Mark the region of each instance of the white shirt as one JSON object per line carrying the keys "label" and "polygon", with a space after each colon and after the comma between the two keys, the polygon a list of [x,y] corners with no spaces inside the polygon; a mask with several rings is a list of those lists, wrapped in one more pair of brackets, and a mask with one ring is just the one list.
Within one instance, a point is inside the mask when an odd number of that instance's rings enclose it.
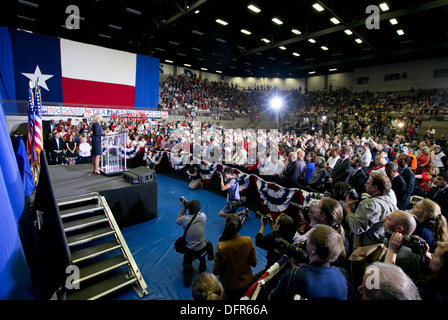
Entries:
{"label": "white shirt", "polygon": [[333,169],[334,169],[334,167],[336,163],[340,158],[339,154],[338,156],[334,157],[335,158],[331,157],[327,160],[327,166],[328,166]]}

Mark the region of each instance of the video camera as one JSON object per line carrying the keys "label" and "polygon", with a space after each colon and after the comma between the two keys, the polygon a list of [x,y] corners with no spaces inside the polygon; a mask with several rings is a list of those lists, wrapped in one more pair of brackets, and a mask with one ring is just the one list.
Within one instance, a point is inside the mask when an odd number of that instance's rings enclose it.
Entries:
{"label": "video camera", "polygon": [[308,263],[309,259],[307,252],[300,248],[293,245],[282,238],[276,238],[275,240],[274,238],[275,250],[277,252],[283,254],[294,260],[298,263]]}
{"label": "video camera", "polygon": [[265,214],[260,211],[257,211],[256,213],[256,217],[263,221],[264,224],[269,224],[267,223],[273,222],[273,219],[271,215],[269,214]]}
{"label": "video camera", "polygon": [[[415,235],[410,235],[412,236],[403,236],[403,245],[407,247],[411,248],[412,252],[417,254],[421,254],[425,252],[426,249],[425,246],[426,241],[420,237]],[[390,239],[394,232],[387,230],[385,233],[386,239]]]}

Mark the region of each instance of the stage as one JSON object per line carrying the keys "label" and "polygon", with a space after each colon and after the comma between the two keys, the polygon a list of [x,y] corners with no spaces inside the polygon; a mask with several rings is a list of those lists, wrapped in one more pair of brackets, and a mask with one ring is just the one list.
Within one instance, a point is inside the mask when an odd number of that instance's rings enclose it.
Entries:
{"label": "stage", "polygon": [[146,221],[157,217],[157,196],[158,184],[156,180],[141,184],[132,184],[126,181],[121,174],[113,175],[96,175],[92,173],[93,169],[91,164],[81,164],[77,165],[55,165],[49,166],[50,175],[56,199],[89,193],[96,192],[105,197],[120,228],[122,228]]}

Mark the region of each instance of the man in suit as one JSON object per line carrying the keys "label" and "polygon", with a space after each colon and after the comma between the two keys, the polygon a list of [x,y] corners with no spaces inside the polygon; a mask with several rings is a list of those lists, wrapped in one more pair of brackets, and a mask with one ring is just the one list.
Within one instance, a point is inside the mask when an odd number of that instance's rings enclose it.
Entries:
{"label": "man in suit", "polygon": [[62,164],[62,158],[64,147],[65,144],[63,139],[60,137],[60,133],[57,131],[55,131],[54,136],[55,137],[50,140],[50,151],[52,154],[52,164]]}
{"label": "man in suit", "polygon": [[426,193],[425,198],[428,198],[436,202],[441,208],[442,214],[448,219],[448,172],[442,172],[437,175],[435,182],[435,186],[433,187]]}
{"label": "man in suit", "polygon": [[340,148],[340,158],[336,164],[329,177],[330,189],[335,184],[340,181],[347,182],[349,178],[350,174],[353,170],[349,156],[350,152],[350,147],[345,145]]}
{"label": "man in suit", "polygon": [[407,205],[407,204],[404,198],[405,198],[407,188],[406,187],[406,183],[399,173],[399,168],[397,164],[393,162],[388,162],[385,166],[385,170],[387,175],[391,181],[392,185],[392,189],[394,192],[396,196],[397,200],[397,205],[399,209],[404,211],[405,210],[404,206]]}
{"label": "man in suit", "polygon": [[297,152],[290,152],[288,156],[288,164],[283,174],[278,175],[282,182],[286,182],[286,187],[289,186],[297,186],[298,184],[298,179],[300,176],[302,172],[302,170],[299,163],[297,159]]}
{"label": "man in suit", "polygon": [[405,201],[406,207],[407,207],[409,203],[410,197],[413,193],[415,185],[415,175],[413,171],[408,167],[410,162],[411,162],[411,158],[406,155],[402,155],[398,161],[398,165],[400,169],[400,174],[406,183],[407,188],[404,201]]}
{"label": "man in suit", "polygon": [[367,180],[367,176],[364,170],[363,169],[364,165],[364,161],[359,157],[355,157],[351,162],[351,165],[353,169],[352,173],[349,176],[348,183],[351,187],[355,189],[359,196],[360,195],[366,192],[365,184]]}

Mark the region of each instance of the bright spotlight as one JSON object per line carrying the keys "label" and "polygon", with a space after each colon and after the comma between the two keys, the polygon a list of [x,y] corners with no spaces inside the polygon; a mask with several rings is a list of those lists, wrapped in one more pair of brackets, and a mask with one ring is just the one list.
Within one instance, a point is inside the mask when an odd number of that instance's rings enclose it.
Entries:
{"label": "bright spotlight", "polygon": [[275,110],[279,110],[282,106],[283,102],[280,98],[276,97],[271,100],[271,105]]}

